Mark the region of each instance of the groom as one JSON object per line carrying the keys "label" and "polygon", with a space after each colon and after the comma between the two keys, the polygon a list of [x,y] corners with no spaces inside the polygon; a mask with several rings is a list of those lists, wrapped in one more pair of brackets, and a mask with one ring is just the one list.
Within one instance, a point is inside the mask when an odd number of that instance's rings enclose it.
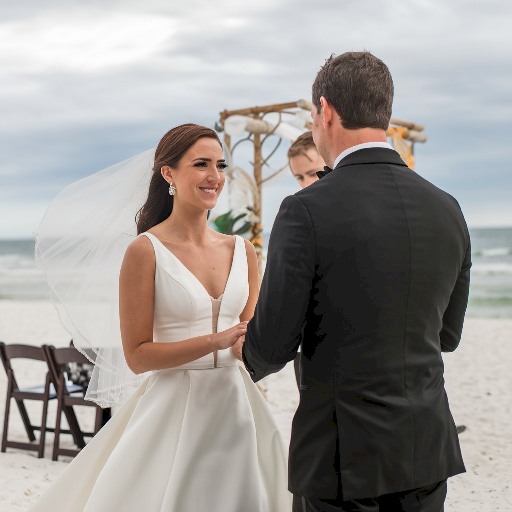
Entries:
{"label": "groom", "polygon": [[302,343],[300,402],[293,421],[289,463],[289,488],[294,495],[294,511],[442,511],[446,493],[446,478],[465,471],[455,427],[444,388],[442,351],[454,351],[459,344],[468,297],[471,241],[457,200],[408,169],[398,154],[385,141],[392,108],[393,82],[386,64],[368,52],[352,52],[328,59],[313,83],[313,136],[319,153],[334,170],[322,173],[322,180],[283,200],[270,237],[266,269],[254,318],[249,324],[242,356],[254,382],[285,367]]}

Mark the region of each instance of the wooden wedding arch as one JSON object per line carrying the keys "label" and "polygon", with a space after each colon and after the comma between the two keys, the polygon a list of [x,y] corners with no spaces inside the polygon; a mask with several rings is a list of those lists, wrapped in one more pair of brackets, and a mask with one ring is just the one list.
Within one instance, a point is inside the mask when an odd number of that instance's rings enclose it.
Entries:
{"label": "wooden wedding arch", "polygon": [[[289,167],[287,162],[274,169],[271,159],[283,150],[282,141],[292,142],[304,131],[311,129],[312,124],[311,113],[312,103],[302,99],[297,101],[270,105],[249,107],[236,110],[224,110],[220,114],[216,129],[224,134],[224,147],[229,158],[228,187],[230,197],[237,192],[242,197],[238,205],[230,206],[230,211],[217,218],[218,227],[229,232],[250,232],[250,239],[256,249],[261,269],[263,257],[262,201],[263,185]],[[426,142],[427,138],[423,126],[419,124],[392,118],[387,132],[388,140],[411,169],[415,167],[414,144]],[[237,164],[237,157],[244,145],[249,158],[250,172]]]}

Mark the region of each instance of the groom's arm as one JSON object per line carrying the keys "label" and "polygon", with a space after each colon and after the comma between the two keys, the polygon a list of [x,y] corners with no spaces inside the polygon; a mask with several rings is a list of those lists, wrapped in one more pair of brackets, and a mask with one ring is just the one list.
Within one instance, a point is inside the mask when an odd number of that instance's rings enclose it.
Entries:
{"label": "groom's arm", "polygon": [[299,198],[291,195],[284,200],[274,223],[269,242],[266,268],[254,316],[249,323],[242,354],[244,363],[253,380],[257,381],[269,374],[279,371],[286,363],[294,358],[301,341],[301,333],[308,306],[312,282],[315,272],[315,250],[313,228],[309,213]]}
{"label": "groom's arm", "polygon": [[452,292],[448,306],[443,315],[443,326],[440,334],[441,350],[444,352],[453,352],[458,346],[461,339],[464,319],[468,302],[470,281],[471,257],[471,247],[468,234],[468,244],[463,264],[454,288]]}

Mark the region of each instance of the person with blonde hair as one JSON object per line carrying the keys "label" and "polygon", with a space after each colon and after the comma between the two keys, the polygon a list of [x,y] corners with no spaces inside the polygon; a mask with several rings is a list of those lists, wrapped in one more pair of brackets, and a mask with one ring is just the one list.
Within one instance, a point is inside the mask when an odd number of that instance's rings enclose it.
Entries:
{"label": "person with blonde hair", "polygon": [[307,131],[299,136],[292,144],[289,149],[287,154],[290,168],[292,173],[302,189],[304,188],[319,180],[317,173],[323,170],[325,164],[323,159],[317,150],[313,139],[311,131]]}

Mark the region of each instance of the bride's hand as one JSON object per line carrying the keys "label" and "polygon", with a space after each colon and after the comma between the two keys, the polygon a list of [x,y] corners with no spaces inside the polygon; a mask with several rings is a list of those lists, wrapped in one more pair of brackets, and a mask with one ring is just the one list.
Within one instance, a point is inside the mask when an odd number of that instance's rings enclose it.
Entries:
{"label": "bride's hand", "polygon": [[242,361],[242,351],[243,345],[245,341],[245,335],[241,336],[231,348],[231,350],[234,356],[241,361]]}
{"label": "bride's hand", "polygon": [[247,322],[241,322],[233,327],[224,331],[213,334],[212,338],[214,350],[218,350],[225,349],[232,347],[237,341],[241,337],[245,335],[247,331]]}

